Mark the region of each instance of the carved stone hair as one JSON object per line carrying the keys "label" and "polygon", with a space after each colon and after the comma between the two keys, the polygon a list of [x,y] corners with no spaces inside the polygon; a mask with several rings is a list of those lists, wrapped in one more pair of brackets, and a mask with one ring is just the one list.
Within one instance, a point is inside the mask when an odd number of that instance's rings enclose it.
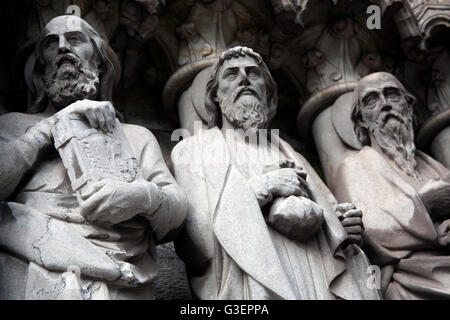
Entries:
{"label": "carved stone hair", "polygon": [[[75,19],[79,19],[82,31],[87,35],[92,45],[100,60],[99,70],[100,86],[99,91],[97,96],[97,100],[108,101],[112,101],[112,92],[114,81],[115,70],[112,62],[108,57],[108,49],[107,44],[91,26],[84,20],[76,16],[70,16]],[[33,60],[31,68],[32,87],[29,86],[30,95],[28,113],[36,113],[43,112],[47,105],[48,97],[44,82],[45,64],[42,57],[42,53],[43,39],[50,31],[45,27],[41,32],[37,41],[35,48]],[[54,18],[55,19],[62,18],[60,17],[62,16]]]}
{"label": "carved stone hair", "polygon": [[[354,90],[352,106],[351,117],[354,127],[355,134],[362,145],[370,145],[370,138],[369,133],[367,128],[361,126],[362,121],[363,122],[361,109],[362,107],[362,103],[360,99],[360,95],[363,84],[365,78],[362,78]],[[400,91],[405,97],[408,104],[410,108],[414,108],[416,102],[416,98],[408,92],[397,78],[391,74],[384,72],[380,72],[372,74],[365,77],[378,77],[387,79],[392,80],[397,84]],[[412,113],[413,119],[413,125],[415,122],[414,113]],[[381,78],[379,83],[382,83]]]}
{"label": "carved stone hair", "polygon": [[208,125],[210,127],[217,125],[221,125],[222,118],[221,117],[221,111],[217,101],[217,91],[219,84],[219,73],[220,69],[226,60],[247,56],[254,59],[261,68],[262,70],[262,75],[266,83],[267,95],[268,117],[269,122],[275,115],[277,107],[277,86],[267,66],[260,55],[249,48],[240,46],[236,46],[225,51],[220,55],[219,59],[212,68],[213,68],[212,73],[207,83],[206,87],[205,106],[209,119],[207,119]]}

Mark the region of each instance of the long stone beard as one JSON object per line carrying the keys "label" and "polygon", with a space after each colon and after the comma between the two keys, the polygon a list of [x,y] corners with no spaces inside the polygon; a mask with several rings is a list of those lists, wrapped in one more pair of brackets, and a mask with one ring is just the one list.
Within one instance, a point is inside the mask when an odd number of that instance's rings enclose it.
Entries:
{"label": "long stone beard", "polygon": [[83,66],[83,64],[79,60],[73,63],[64,63],[59,67],[55,64],[52,65],[46,68],[44,79],[49,98],[55,107],[63,108],[77,100],[88,99],[93,99],[97,96],[99,84],[99,74],[98,70]]}
{"label": "long stone beard", "polygon": [[398,115],[400,121],[393,119],[383,123],[381,125],[377,122],[370,126],[369,130],[371,131],[372,135],[385,155],[395,162],[398,168],[409,176],[417,178],[415,154],[414,134],[412,120],[407,119],[405,117]]}
{"label": "long stone beard", "polygon": [[223,115],[229,121],[237,127],[242,129],[245,131],[262,129],[266,127],[268,116],[268,108],[262,104],[260,100],[253,96],[243,96],[234,102],[234,94],[230,97],[219,101]]}

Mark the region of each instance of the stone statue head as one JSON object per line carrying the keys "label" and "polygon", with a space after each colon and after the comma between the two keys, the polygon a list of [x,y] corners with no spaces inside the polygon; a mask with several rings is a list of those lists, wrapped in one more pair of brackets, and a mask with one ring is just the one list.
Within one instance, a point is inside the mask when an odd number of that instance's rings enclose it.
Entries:
{"label": "stone statue head", "polygon": [[414,153],[415,153],[413,119],[414,115],[413,110],[415,99],[412,95],[408,93],[398,79],[391,74],[383,72],[371,74],[360,80],[354,91],[353,102],[351,117],[356,135],[361,144],[379,148],[384,154],[393,160],[404,171],[413,176],[415,165]]}
{"label": "stone statue head", "polygon": [[105,100],[111,101],[114,76],[114,67],[107,55],[107,45],[95,30],[84,20],[74,15],[57,16],[49,22],[42,31],[37,41],[34,53],[34,63],[31,74],[32,82],[30,107],[28,112],[35,113],[44,111],[48,104],[52,103],[56,109],[61,109],[80,99]]}
{"label": "stone statue head", "polygon": [[211,127],[215,125],[222,125],[222,117],[226,117],[228,121],[237,127],[246,130],[250,128],[266,128],[270,121],[275,116],[277,105],[277,86],[271,75],[269,70],[259,54],[246,47],[235,47],[225,51],[220,55],[219,60],[213,67],[213,71],[207,83],[206,90],[205,105],[207,113],[210,116],[208,124]]}

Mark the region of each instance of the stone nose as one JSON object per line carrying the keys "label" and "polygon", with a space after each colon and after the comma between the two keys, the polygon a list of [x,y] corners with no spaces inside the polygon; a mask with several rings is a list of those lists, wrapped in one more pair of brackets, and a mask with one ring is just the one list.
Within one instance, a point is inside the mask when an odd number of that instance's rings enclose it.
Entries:
{"label": "stone nose", "polygon": [[68,42],[67,41],[64,36],[60,36],[59,39],[59,45],[58,47],[60,52],[63,53],[70,52],[70,46]]}
{"label": "stone nose", "polygon": [[383,94],[382,94],[380,98],[381,106],[381,111],[383,112],[387,112],[392,110],[392,106]]}
{"label": "stone nose", "polygon": [[381,111],[384,112],[388,112],[392,110],[392,106],[389,104],[386,103],[382,105]]}
{"label": "stone nose", "polygon": [[246,86],[250,85],[250,83],[247,76],[244,72],[240,72],[240,77],[239,86]]}

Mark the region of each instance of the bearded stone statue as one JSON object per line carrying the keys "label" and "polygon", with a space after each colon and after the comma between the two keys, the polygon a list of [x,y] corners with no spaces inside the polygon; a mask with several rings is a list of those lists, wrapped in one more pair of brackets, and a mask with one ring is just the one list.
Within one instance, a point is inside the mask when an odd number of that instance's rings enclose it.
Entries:
{"label": "bearded stone statue", "polygon": [[[178,186],[166,166],[159,146],[154,136],[145,128],[133,125],[120,124],[116,119],[116,112],[111,102],[112,86],[115,71],[107,51],[107,45],[90,25],[76,16],[60,16],[51,20],[41,32],[34,54],[27,64],[28,83],[31,96],[29,114],[9,113],[0,117],[0,197],[2,201],[0,209],[0,261],[0,298],[8,299],[153,299],[152,283],[158,273],[155,250],[155,244],[170,240],[183,224],[187,202],[185,194]],[[75,152],[67,159],[62,159],[55,148],[57,141],[62,149],[78,137],[70,136],[60,143],[54,136],[59,124],[79,118],[87,129],[80,137],[81,151],[89,142],[82,139],[100,136],[100,148],[92,150],[90,156],[94,161],[91,174],[104,172],[109,164],[101,152],[109,148],[103,144],[121,127],[129,144],[141,179],[102,179],[89,182],[75,192],[67,172],[83,170]],[[124,151],[114,143],[111,163]]]}
{"label": "bearded stone statue", "polygon": [[308,162],[275,134],[271,134],[268,144],[267,128],[277,109],[277,87],[266,65],[259,54],[246,47],[234,47],[223,52],[214,67],[206,88],[205,106],[209,117],[209,129],[200,129],[195,135],[179,142],[172,151],[176,181],[185,189],[190,200],[185,227],[176,242],[177,253],[185,262],[193,296],[204,299],[379,299],[378,292],[366,287],[368,262],[358,245],[362,229],[361,212],[349,203],[339,205]]}
{"label": "bearded stone statue", "polygon": [[381,267],[381,288],[386,299],[450,299],[450,254],[449,250],[450,210],[450,172],[443,165],[416,149],[414,142],[413,116],[415,99],[392,74],[384,73],[374,73],[360,80],[354,92],[354,101],[351,116],[358,139],[364,147],[356,154],[345,159],[337,171],[335,194],[340,201],[353,201],[363,212],[363,221],[365,228],[363,235],[364,249],[373,263]]}

